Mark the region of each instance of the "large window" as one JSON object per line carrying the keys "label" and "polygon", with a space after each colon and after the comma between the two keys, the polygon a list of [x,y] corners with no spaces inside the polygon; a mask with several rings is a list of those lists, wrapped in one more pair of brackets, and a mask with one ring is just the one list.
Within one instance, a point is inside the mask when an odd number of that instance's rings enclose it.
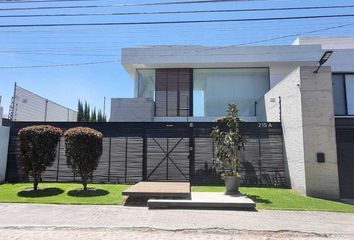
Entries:
{"label": "large window", "polygon": [[137,70],[137,80],[135,88],[136,94],[137,97],[155,99],[155,70],[151,69],[140,69],[142,70]]}
{"label": "large window", "polygon": [[194,69],[193,76],[193,116],[219,117],[225,115],[228,103],[235,103],[238,105],[240,112],[239,111],[240,116],[256,116],[256,103],[269,89],[269,72],[268,68],[239,68],[237,69]]}
{"label": "large window", "polygon": [[335,115],[340,116],[350,115],[354,115],[354,74],[333,74],[332,79],[333,85],[333,89],[334,107]]}

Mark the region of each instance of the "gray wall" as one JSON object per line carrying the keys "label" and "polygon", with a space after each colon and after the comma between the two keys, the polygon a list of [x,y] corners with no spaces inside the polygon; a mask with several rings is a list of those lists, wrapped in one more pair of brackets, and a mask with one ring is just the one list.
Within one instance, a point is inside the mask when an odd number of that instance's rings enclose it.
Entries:
{"label": "gray wall", "polygon": [[[330,67],[323,67],[317,75],[313,73],[315,67],[301,67],[296,69],[292,72],[265,95],[263,104],[266,111],[266,121],[279,121],[279,102],[271,100],[281,97],[281,111],[284,140],[284,152],[288,174],[288,179],[292,188],[302,193],[313,196],[327,198],[335,199],[339,197],[339,188],[337,164],[335,130],[334,122],[333,99],[331,73]],[[325,152],[326,163],[317,163],[317,152]]]}
{"label": "gray wall", "polygon": [[152,99],[138,98],[111,98],[111,107],[110,122],[152,122],[154,115],[154,103]]}
{"label": "gray wall", "polygon": [[[331,67],[323,67],[317,75],[313,73],[315,68],[309,67],[301,67],[301,82],[302,104],[303,131],[304,133],[304,152],[307,195],[330,198],[339,198],[339,185],[337,163],[337,154],[335,129],[333,95],[331,73]],[[325,163],[318,163],[316,155],[319,151],[325,153]]]}
{"label": "gray wall", "polygon": [[7,164],[7,156],[8,150],[9,136],[10,128],[2,126],[0,126],[0,183],[5,181],[6,168]]}

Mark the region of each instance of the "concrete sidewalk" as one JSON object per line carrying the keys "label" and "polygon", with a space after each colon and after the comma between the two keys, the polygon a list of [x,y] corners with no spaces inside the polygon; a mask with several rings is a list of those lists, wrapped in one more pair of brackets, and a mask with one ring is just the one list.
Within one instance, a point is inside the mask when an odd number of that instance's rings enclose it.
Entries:
{"label": "concrete sidewalk", "polygon": [[256,212],[234,211],[198,210],[149,210],[144,207],[105,206],[91,205],[63,205],[29,204],[0,204],[0,231],[38,228],[43,229],[54,228],[61,229],[65,228],[78,229],[151,229],[179,231],[182,230],[212,230],[216,231],[220,230],[235,231],[257,231],[261,232],[276,231],[286,231],[344,236],[349,239],[354,238],[354,214],[346,213],[320,212],[298,211],[273,211],[265,210]]}

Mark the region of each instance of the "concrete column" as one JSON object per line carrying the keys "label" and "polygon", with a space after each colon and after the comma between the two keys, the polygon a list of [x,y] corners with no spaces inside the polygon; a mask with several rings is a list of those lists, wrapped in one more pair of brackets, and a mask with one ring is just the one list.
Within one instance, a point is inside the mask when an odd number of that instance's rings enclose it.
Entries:
{"label": "concrete column", "polygon": [[[337,156],[333,97],[331,67],[322,67],[318,73],[313,73],[316,67],[301,67],[300,74],[301,84],[300,82],[302,113],[303,131],[304,151],[304,155],[306,182],[306,193],[311,196],[335,199],[339,198],[339,183],[337,163]],[[325,162],[321,163],[317,162],[317,153],[325,153]]]}

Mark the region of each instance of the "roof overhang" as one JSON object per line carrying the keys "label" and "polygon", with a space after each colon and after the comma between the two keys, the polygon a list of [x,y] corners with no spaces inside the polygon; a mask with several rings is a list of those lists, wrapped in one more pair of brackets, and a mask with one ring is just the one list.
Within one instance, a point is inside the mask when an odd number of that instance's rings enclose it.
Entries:
{"label": "roof overhang", "polygon": [[216,68],[239,67],[251,67],[294,66],[312,66],[317,65],[319,60],[324,52],[320,45],[276,45],[272,46],[237,46],[215,47],[191,46],[149,46],[133,48],[126,48],[122,49],[122,53],[121,60],[122,64],[132,77],[135,78],[136,69],[167,68]]}

